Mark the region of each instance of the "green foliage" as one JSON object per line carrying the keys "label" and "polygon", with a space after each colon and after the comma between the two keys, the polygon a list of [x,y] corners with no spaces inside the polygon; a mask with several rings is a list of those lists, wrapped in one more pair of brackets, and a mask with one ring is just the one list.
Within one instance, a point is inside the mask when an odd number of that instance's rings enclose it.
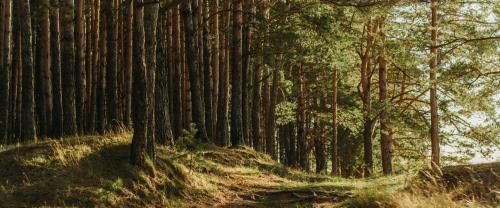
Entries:
{"label": "green foliage", "polygon": [[285,125],[296,121],[296,112],[297,104],[292,102],[284,101],[276,105],[276,113],[275,111],[276,117],[277,117],[276,122],[278,126],[283,126]]}
{"label": "green foliage", "polygon": [[107,187],[97,189],[96,194],[99,199],[105,201],[112,199],[114,197],[116,197],[118,191],[119,191],[124,187],[124,183],[122,179],[120,177],[113,182],[106,182],[109,183],[105,186]]}
{"label": "green foliage", "polygon": [[175,145],[178,150],[185,151],[191,151],[189,152],[195,151],[200,149],[202,144],[200,140],[196,137],[196,135],[198,131],[195,124],[192,122],[189,126],[189,129],[183,129],[182,134],[176,142]]}

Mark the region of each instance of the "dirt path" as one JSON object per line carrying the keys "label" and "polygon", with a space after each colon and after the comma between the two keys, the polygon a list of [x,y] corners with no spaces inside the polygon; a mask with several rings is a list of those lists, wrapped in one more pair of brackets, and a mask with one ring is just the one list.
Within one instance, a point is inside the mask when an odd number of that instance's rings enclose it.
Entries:
{"label": "dirt path", "polygon": [[351,191],[336,191],[331,187],[320,187],[312,186],[285,179],[272,175],[257,175],[232,173],[224,182],[225,186],[233,190],[234,195],[227,197],[228,201],[220,205],[220,207],[249,207],[253,208],[276,207],[332,207],[352,196]]}

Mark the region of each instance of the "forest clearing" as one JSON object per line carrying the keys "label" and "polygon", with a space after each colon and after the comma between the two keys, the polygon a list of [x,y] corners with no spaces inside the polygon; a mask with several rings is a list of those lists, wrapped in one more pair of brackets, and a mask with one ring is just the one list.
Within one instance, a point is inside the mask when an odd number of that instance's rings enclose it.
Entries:
{"label": "forest clearing", "polygon": [[0,0],[0,207],[388,207],[499,207],[500,199],[500,0],[187,0]]}

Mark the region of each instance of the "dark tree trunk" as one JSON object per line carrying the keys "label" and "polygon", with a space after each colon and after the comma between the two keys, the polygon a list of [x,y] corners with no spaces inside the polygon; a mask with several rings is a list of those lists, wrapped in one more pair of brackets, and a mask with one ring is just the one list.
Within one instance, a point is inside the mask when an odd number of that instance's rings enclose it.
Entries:
{"label": "dark tree trunk", "polygon": [[371,83],[370,68],[371,64],[370,62],[371,52],[373,45],[374,38],[372,33],[376,32],[377,27],[372,25],[372,20],[370,20],[366,27],[367,32],[368,30],[367,45],[364,53],[361,57],[361,87],[362,91],[363,111],[363,133],[364,155],[363,159],[364,161],[364,176],[368,177],[372,174],[373,170],[373,157],[372,144],[373,126],[375,122],[371,117],[371,93],[370,95]]}
{"label": "dark tree trunk", "polygon": [[126,20],[125,43],[124,50],[125,50],[124,54],[125,68],[125,84],[124,91],[125,97],[124,124],[128,127],[132,126],[131,114],[132,108],[132,79],[133,57],[133,53],[132,55],[133,47],[133,0],[129,0],[125,3],[127,4]]}
{"label": "dark tree trunk", "polygon": [[93,21],[94,15],[93,2],[91,1],[87,7],[87,12],[90,14],[87,14],[85,19],[86,23],[85,28],[86,26],[85,36],[86,34],[86,51],[85,56],[86,86],[85,84],[86,90],[85,108],[84,131],[87,133],[91,133],[89,122],[90,118],[91,111],[90,113],[91,108],[94,104],[91,99],[93,93],[92,89],[93,85],[93,58],[92,54],[96,51],[93,47]]}
{"label": "dark tree trunk", "polygon": [[51,39],[51,63],[52,83],[53,101],[52,124],[52,136],[58,138],[63,136],[63,117],[62,94],[61,69],[60,33],[59,2],[58,0],[51,0],[52,9],[50,17]]}
{"label": "dark tree trunk", "polygon": [[173,133],[175,138],[179,138],[181,136],[183,123],[182,116],[183,109],[182,106],[182,77],[183,65],[181,61],[181,57],[182,55],[180,49],[181,49],[180,32],[180,25],[179,10],[177,6],[172,9],[172,54],[173,58],[172,62],[173,78],[173,84],[174,88],[173,95],[173,129]]}
{"label": "dark tree trunk", "polygon": [[157,63],[155,91],[155,111],[156,133],[156,138],[159,144],[172,146],[174,143],[172,131],[170,121],[170,115],[169,110],[170,106],[169,99],[169,90],[168,67],[166,58],[167,56],[166,47],[166,42],[164,37],[167,37],[165,33],[166,31],[164,27],[163,20],[166,16],[162,14],[158,24],[157,34]]}
{"label": "dark tree trunk", "polygon": [[156,126],[155,121],[155,98],[155,91],[156,77],[157,65],[156,61],[157,57],[156,53],[157,51],[157,24],[158,20],[159,4],[146,4],[144,7],[144,22],[147,23],[144,27],[145,34],[149,34],[145,36],[146,72],[147,70],[147,95],[148,115],[148,122],[147,145],[147,151],[150,158],[154,160],[156,156],[155,149],[156,138],[155,131]]}
{"label": "dark tree trunk", "polygon": [[84,0],[76,0],[76,6],[75,13],[76,11],[75,28],[75,48],[76,52],[75,73],[75,85],[76,117],[76,121],[78,129],[78,133],[83,134],[85,124],[84,120],[85,116],[85,102],[86,94],[85,90],[86,86],[85,78],[86,80],[85,65],[85,44],[84,13]]}
{"label": "dark tree trunk", "polygon": [[278,90],[279,84],[279,78],[280,74],[279,70],[275,69],[274,68],[272,85],[271,89],[269,106],[267,122],[267,131],[266,136],[267,134],[267,140],[266,144],[267,144],[266,150],[267,148],[267,153],[270,154],[273,159],[276,159],[276,150],[275,144],[276,140],[275,136],[276,120],[275,111],[277,103]]}
{"label": "dark tree trunk", "polygon": [[75,100],[75,45],[73,13],[74,7],[74,0],[65,0],[60,2],[62,11],[61,15],[62,19],[61,24],[62,31],[61,44],[61,51],[62,57],[61,61],[62,73],[62,88],[64,96],[63,95],[64,135],[69,136],[77,135],[76,113]]}
{"label": "dark tree trunk", "polygon": [[[392,173],[392,148],[390,134],[389,120],[389,116],[387,110],[386,111],[388,102],[387,97],[387,70],[385,56],[383,47],[381,53],[378,58],[379,70],[379,99],[381,104],[382,102],[383,107],[380,113],[380,127],[381,143],[382,165],[384,174],[388,175]],[[380,35],[382,44],[385,44],[385,35],[383,32],[383,25],[384,23],[382,19],[379,24]]]}
{"label": "dark tree trunk", "polygon": [[117,131],[120,125],[120,121],[118,119],[118,91],[117,63],[118,51],[117,49],[118,29],[116,21],[117,20],[115,12],[115,0],[108,0],[105,4],[104,13],[106,17],[105,21],[106,21],[107,36],[106,45],[107,52],[106,73],[106,108],[108,128],[106,128],[115,132]]}
{"label": "dark tree trunk", "polygon": [[211,56],[212,78],[212,121],[213,129],[211,135],[215,138],[217,129],[215,127],[217,120],[217,114],[219,95],[219,50],[220,50],[219,46],[220,42],[219,29],[218,1],[210,1],[210,34],[212,38],[211,43]]}
{"label": "dark tree trunk", "polygon": [[[219,64],[219,89],[218,87],[219,94],[217,114],[217,126],[216,137],[217,139],[216,144],[219,146],[226,146],[228,143],[227,135],[228,137],[228,115],[229,93],[229,34],[228,30],[229,22],[229,12],[224,12],[220,14],[221,20],[221,27],[220,27],[222,31],[219,36],[220,49]],[[223,8],[224,11],[229,11],[230,7],[230,1],[224,1]]]}
{"label": "dark tree trunk", "polygon": [[205,120],[207,135],[211,140],[213,137],[213,132],[214,126],[213,122],[212,107],[213,102],[212,99],[212,76],[213,76],[211,64],[211,45],[209,41],[210,36],[209,25],[209,15],[208,8],[210,3],[209,0],[202,0],[203,4],[199,5],[202,7],[203,19],[202,18],[203,35],[203,61],[204,83],[204,90],[205,116]]}
{"label": "dark tree trunk", "polygon": [[201,96],[200,78],[199,73],[198,62],[195,49],[196,37],[193,26],[193,18],[191,8],[191,6],[187,0],[182,6],[182,10],[181,12],[184,19],[185,41],[186,56],[189,72],[190,86],[191,90],[192,108],[192,118],[198,130],[197,137],[203,141],[208,141],[205,125],[205,118]]}
{"label": "dark tree trunk", "polygon": [[244,144],[243,126],[242,111],[242,66],[242,4],[241,0],[232,0],[232,13],[233,15],[232,20],[233,22],[232,27],[232,31],[231,60],[231,125],[230,130],[231,146],[239,146]]}
{"label": "dark tree trunk", "polygon": [[299,68],[299,90],[298,94],[297,123],[297,141],[299,161],[300,166],[303,170],[308,171],[309,169],[308,146],[305,129],[305,125],[306,117],[305,110],[306,106],[305,101],[305,94],[304,77],[304,73],[301,65]]}
{"label": "dark tree trunk", "polygon": [[251,61],[251,47],[252,41],[251,24],[253,16],[252,11],[253,0],[244,0],[243,6],[244,12],[243,18],[242,37],[242,109],[243,131],[243,136],[246,143],[251,143],[249,142],[250,136],[250,125],[251,127],[250,118],[250,85],[251,75],[250,71]]}
{"label": "dark tree trunk", "polygon": [[32,42],[31,22],[31,18],[30,5],[29,0],[20,0],[20,31],[22,34],[21,39],[22,45],[21,49],[22,53],[22,97],[21,134],[21,141],[25,142],[26,141],[36,139],[35,121],[34,114],[34,69],[33,65]]}
{"label": "dark tree trunk", "polygon": [[100,7],[99,34],[99,58],[99,63],[96,79],[97,83],[96,92],[96,131],[100,134],[104,134],[106,131],[106,113],[110,113],[106,111],[106,80],[107,60],[108,62],[107,54],[108,50],[107,45],[107,27],[106,4],[110,3],[105,1],[100,1]]}
{"label": "dark tree trunk", "polygon": [[339,166],[338,161],[339,163],[338,154],[338,139],[337,126],[338,128],[337,119],[337,114],[338,116],[337,107],[337,99],[338,89],[337,85],[338,81],[338,74],[337,69],[333,69],[332,86],[332,92],[333,90],[332,97],[332,130],[332,141],[331,146],[332,150],[331,155],[332,153],[332,175],[336,177],[339,173]]}
{"label": "dark tree trunk", "polygon": [[9,95],[10,87],[9,89],[10,79],[11,73],[10,72],[12,65],[12,52],[11,48],[12,32],[12,0],[5,0],[3,6],[3,12],[2,10],[3,18],[3,24],[1,30],[3,30],[3,39],[1,40],[0,55],[1,62],[0,67],[0,143],[7,144],[9,136],[9,124],[12,120],[9,119],[13,113],[11,110],[9,113],[10,106],[10,102],[14,101],[14,99],[8,99],[12,96]]}
{"label": "dark tree trunk", "polygon": [[260,133],[261,125],[260,113],[261,111],[261,72],[262,60],[263,62],[262,56],[259,56],[258,59],[257,63],[255,65],[253,73],[253,83],[252,118],[252,128],[253,146],[256,151],[262,151],[261,144],[261,131]]}
{"label": "dark tree trunk", "polygon": [[133,61],[134,65],[133,70],[133,104],[133,117],[134,133],[132,141],[130,159],[131,164],[144,167],[146,164],[147,151],[146,153],[147,143],[148,121],[148,110],[149,106],[147,102],[147,74],[145,58],[145,41],[144,18],[144,7],[140,4],[143,4],[144,0],[135,0],[134,13],[134,23],[133,44],[134,52]]}

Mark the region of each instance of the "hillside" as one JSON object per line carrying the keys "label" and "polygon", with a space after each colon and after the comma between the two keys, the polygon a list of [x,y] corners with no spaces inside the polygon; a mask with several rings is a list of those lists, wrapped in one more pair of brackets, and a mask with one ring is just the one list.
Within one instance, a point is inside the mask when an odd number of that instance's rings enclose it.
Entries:
{"label": "hillside", "polygon": [[426,196],[401,190],[408,186],[412,176],[406,175],[355,180],[334,178],[306,173],[286,168],[272,160],[267,156],[246,148],[234,149],[226,149],[208,146],[202,150],[192,154],[162,147],[157,150],[158,158],[154,167],[145,172],[128,164],[130,135],[94,136],[66,139],[62,141],[48,141],[17,147],[4,147],[0,152],[0,200],[3,207],[24,207],[41,206],[58,207],[65,206],[88,207],[227,207],[439,207],[487,206],[488,202],[480,204],[480,200],[463,199],[455,202],[447,193]]}

